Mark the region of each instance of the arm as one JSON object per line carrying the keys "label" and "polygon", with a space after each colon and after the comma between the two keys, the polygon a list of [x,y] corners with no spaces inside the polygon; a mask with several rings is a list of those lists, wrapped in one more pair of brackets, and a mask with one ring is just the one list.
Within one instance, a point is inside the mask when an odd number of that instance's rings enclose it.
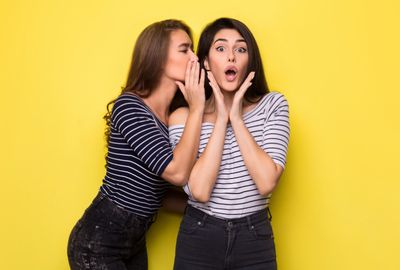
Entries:
{"label": "arm", "polygon": [[[267,152],[268,146],[260,147],[255,141],[243,122],[241,109],[244,92],[241,88],[235,95],[230,116],[232,126],[245,164],[250,175],[254,181],[261,195],[267,195],[273,191],[277,184],[284,168],[284,164],[282,160],[286,158],[286,151],[288,136],[286,138],[286,144],[284,144],[285,152],[283,159],[281,156],[281,162],[277,162],[278,158],[273,159]],[[289,131],[288,120],[288,108],[286,100],[284,98],[280,105],[276,105],[273,112],[270,120],[274,122],[280,121],[286,124],[287,135]],[[273,137],[274,136],[281,136],[277,135],[266,136],[266,133],[277,128],[276,125],[265,126],[263,127],[270,130],[264,130],[264,145],[268,145]],[[271,132],[269,133],[273,134],[276,132]]]}
{"label": "arm", "polygon": [[191,172],[188,184],[192,195],[197,201],[202,202],[207,202],[209,199],[217,178],[221,162],[222,153],[224,148],[224,144],[227,124],[225,122],[217,120],[214,126],[214,128],[207,145],[204,151],[195,164]]}
{"label": "arm", "polygon": [[161,176],[164,179],[175,185],[181,186],[186,184],[189,178],[190,172],[194,164],[197,154],[199,146],[199,140],[201,129],[203,110],[187,112],[187,119],[185,127],[180,142],[176,146],[173,152],[173,158],[164,171]]}
{"label": "arm", "polygon": [[207,202],[209,199],[218,175],[220,167],[222,155],[224,148],[225,138],[228,119],[228,114],[224,102],[223,96],[211,72],[208,72],[208,77],[212,88],[216,106],[217,114],[216,122],[214,124],[214,128],[206,147],[202,154],[195,164],[191,172],[188,184],[193,198],[200,202]]}
{"label": "arm", "polygon": [[[205,149],[195,163],[188,179],[188,186],[191,196],[198,201],[203,202],[209,201],[208,200],[216,180],[220,166],[226,130],[226,121],[221,121],[220,117],[214,125],[212,133]],[[186,118],[188,114],[188,108],[179,108],[171,115],[169,125],[182,125],[186,122],[187,124]],[[178,139],[177,136],[170,134],[172,141],[173,146]]]}
{"label": "arm", "polygon": [[240,151],[243,157],[244,162],[249,173],[256,185],[258,190],[261,195],[267,195],[271,193],[278,183],[279,178],[283,171],[283,168],[275,163],[269,155],[257,144],[242,120],[236,120],[231,122]]}
{"label": "arm", "polygon": [[173,157],[171,161],[164,170],[161,177],[173,184],[181,186],[187,183],[192,168],[196,159],[199,145],[199,140],[201,129],[202,118],[204,110],[204,82],[205,78],[204,70],[201,71],[201,75],[199,80],[200,68],[198,62],[194,63],[192,62],[188,64],[185,77],[185,86],[180,82],[176,82],[179,88],[189,105],[189,109],[181,110],[185,115],[186,121],[185,128],[180,141],[176,146],[173,152]]}

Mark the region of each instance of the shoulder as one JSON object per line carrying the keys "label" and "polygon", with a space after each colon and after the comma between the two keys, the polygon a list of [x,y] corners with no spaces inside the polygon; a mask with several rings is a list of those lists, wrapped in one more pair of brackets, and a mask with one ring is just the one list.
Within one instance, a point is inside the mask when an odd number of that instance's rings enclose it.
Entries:
{"label": "shoulder", "polygon": [[268,111],[273,111],[280,108],[284,107],[288,107],[288,102],[286,98],[282,93],[273,91],[267,94],[261,99],[260,103],[263,103],[263,107]]}
{"label": "shoulder", "polygon": [[189,114],[189,108],[187,107],[180,107],[170,114],[168,124],[168,126],[179,125],[184,125]]}
{"label": "shoulder", "polygon": [[111,121],[118,125],[127,120],[130,121],[135,121],[138,119],[142,119],[147,120],[151,119],[151,116],[143,101],[138,97],[134,95],[130,94],[122,94],[116,99],[112,109]]}
{"label": "shoulder", "polygon": [[269,103],[273,102],[274,103],[281,103],[286,102],[287,104],[287,100],[283,93],[278,92],[274,91],[265,95],[262,99],[264,99]]}
{"label": "shoulder", "polygon": [[144,102],[137,96],[132,94],[121,94],[115,101],[115,105],[113,106],[122,106],[130,104],[130,105],[139,106],[139,107],[144,106]]}
{"label": "shoulder", "polygon": [[148,115],[148,111],[142,99],[139,97],[135,95],[131,94],[121,94],[115,101],[113,108],[113,111],[116,112],[137,113]]}

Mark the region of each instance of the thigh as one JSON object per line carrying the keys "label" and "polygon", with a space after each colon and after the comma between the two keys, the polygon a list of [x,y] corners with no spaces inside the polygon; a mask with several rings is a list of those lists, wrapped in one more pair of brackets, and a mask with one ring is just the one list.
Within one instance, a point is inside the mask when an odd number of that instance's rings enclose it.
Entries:
{"label": "thigh", "polygon": [[116,212],[106,204],[99,203],[94,206],[92,205],[86,210],[84,215],[74,228],[70,236],[68,247],[68,255],[70,264],[72,269],[126,269],[126,265],[125,261],[129,259],[133,254],[138,241],[144,238],[145,231],[140,226],[127,228],[125,220],[121,217],[116,215]]}
{"label": "thigh", "polygon": [[90,225],[86,224],[84,220],[80,220],[76,225],[71,233],[68,245],[68,257],[71,270],[91,269],[114,270],[119,270],[117,269],[126,270],[125,264],[122,260],[120,255],[118,255],[112,252],[108,252],[109,249],[101,242],[108,237],[103,235],[104,233],[94,229]]}
{"label": "thigh", "polygon": [[243,226],[237,233],[234,245],[232,249],[230,269],[241,270],[276,270],[276,257],[274,240],[272,228],[269,220],[265,220],[248,226]]}
{"label": "thigh", "polygon": [[129,270],[147,270],[148,268],[148,261],[147,250],[146,245],[144,240],[144,243],[140,245],[134,254],[127,260],[126,261],[126,269]]}
{"label": "thigh", "polygon": [[224,259],[226,248],[224,229],[213,224],[208,223],[190,216],[185,215],[181,223],[177,240],[174,267],[175,270],[192,270],[215,269],[223,269]]}

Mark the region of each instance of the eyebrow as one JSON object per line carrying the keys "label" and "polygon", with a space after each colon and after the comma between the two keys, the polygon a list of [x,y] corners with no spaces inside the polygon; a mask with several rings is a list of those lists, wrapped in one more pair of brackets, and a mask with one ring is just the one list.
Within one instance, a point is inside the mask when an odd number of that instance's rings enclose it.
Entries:
{"label": "eyebrow", "polygon": [[[226,42],[228,42],[228,40],[223,38],[220,38],[216,40],[215,39],[214,44],[219,41]],[[238,39],[234,42],[237,43],[242,42],[246,43],[247,42],[243,39]]]}
{"label": "eyebrow", "polygon": [[191,44],[189,43],[183,43],[181,44],[177,47],[182,47],[187,48],[191,47]]}

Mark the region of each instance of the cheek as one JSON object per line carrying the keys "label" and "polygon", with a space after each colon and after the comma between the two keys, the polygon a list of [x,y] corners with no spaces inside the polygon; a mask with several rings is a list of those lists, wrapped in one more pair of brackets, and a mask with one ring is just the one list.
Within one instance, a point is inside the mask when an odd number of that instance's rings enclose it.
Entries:
{"label": "cheek", "polygon": [[188,62],[189,59],[184,57],[182,57],[180,58],[175,60],[174,65],[173,71],[172,71],[177,79],[182,81],[185,79],[186,69]]}
{"label": "cheek", "polygon": [[248,58],[246,57],[243,61],[241,67],[240,66],[241,72],[241,76],[240,74],[241,80],[241,81],[244,80],[247,75],[246,72],[247,72],[248,64]]}
{"label": "cheek", "polygon": [[217,61],[209,61],[209,67],[211,71],[212,69],[214,76],[217,75],[221,75],[219,74],[224,73],[224,66],[222,65]]}
{"label": "cheek", "polygon": [[176,68],[180,70],[186,70],[186,67],[190,59],[189,56],[182,56],[184,57],[180,57],[176,59],[175,64]]}
{"label": "cheek", "polygon": [[187,60],[183,58],[170,58],[167,65],[167,72],[173,74],[181,74],[183,69],[185,72],[187,61]]}

